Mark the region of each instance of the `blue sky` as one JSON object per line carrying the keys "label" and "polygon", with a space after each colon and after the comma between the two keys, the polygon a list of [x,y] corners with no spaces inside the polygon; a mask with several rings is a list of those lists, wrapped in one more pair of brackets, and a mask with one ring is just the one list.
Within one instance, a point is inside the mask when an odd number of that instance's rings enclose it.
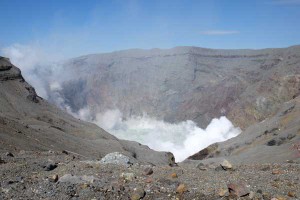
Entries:
{"label": "blue sky", "polygon": [[285,47],[300,44],[300,0],[194,0],[169,0],[127,0],[81,0],[0,0],[0,49],[18,44],[35,46],[70,57],[85,54],[112,51],[133,48],[169,48],[177,46],[195,46],[211,48],[223,48],[223,49]]}

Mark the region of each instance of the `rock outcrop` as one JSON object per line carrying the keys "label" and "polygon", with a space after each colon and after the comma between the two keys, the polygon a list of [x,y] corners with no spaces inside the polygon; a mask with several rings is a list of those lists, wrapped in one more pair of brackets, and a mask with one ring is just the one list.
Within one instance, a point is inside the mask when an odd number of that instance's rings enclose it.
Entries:
{"label": "rock outcrop", "polygon": [[22,80],[21,71],[17,68],[13,66],[10,62],[8,58],[2,57],[0,57],[0,81],[2,81],[18,79]]}
{"label": "rock outcrop", "polygon": [[12,64],[10,62],[8,58],[2,57],[0,55],[0,71],[4,71],[8,70],[12,68]]}

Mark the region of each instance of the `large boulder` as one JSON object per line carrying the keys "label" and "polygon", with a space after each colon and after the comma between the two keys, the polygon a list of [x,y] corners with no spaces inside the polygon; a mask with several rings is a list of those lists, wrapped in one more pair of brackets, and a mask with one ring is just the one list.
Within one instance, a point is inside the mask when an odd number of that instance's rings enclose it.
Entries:
{"label": "large boulder", "polygon": [[113,164],[124,165],[128,165],[132,163],[133,162],[131,162],[129,157],[122,154],[118,152],[113,152],[108,154],[100,160],[100,163],[105,164]]}

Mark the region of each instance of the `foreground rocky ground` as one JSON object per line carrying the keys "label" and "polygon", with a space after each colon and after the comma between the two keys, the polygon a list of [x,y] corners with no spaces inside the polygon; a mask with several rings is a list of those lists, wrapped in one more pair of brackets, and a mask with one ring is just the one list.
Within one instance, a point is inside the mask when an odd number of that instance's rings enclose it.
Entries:
{"label": "foreground rocky ground", "polygon": [[0,171],[0,199],[120,199],[212,199],[288,199],[299,199],[300,195],[300,161],[288,161],[282,164],[236,165],[228,163],[223,164],[223,168],[220,163],[202,164],[180,164],[177,166],[148,166],[135,163],[130,165],[122,164],[125,160],[120,159],[119,164],[106,164],[95,161],[87,161],[85,157],[67,152],[57,152],[53,151],[39,152],[20,151],[16,153],[10,154],[6,152],[1,152]]}

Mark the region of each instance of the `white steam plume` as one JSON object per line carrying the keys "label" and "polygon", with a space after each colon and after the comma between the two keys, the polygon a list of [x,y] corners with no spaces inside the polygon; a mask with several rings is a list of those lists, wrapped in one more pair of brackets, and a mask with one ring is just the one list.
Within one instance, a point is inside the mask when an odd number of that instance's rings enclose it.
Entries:
{"label": "white steam plume", "polygon": [[39,77],[35,71],[38,70],[38,66],[43,66],[47,63],[46,56],[40,51],[38,47],[21,45],[19,44],[14,44],[14,45],[1,49],[2,54],[6,57],[10,58],[11,62],[17,66],[21,67],[22,73],[23,75],[30,84],[34,85],[36,90],[39,95],[45,98],[47,98],[47,92],[45,88],[45,82]]}
{"label": "white steam plume", "polygon": [[126,120],[122,120],[122,113],[118,110],[109,110],[101,114],[97,114],[96,118],[93,122],[119,138],[123,139],[136,141],[147,145],[154,150],[163,151],[169,151],[173,153],[177,162],[179,162],[196,153],[211,144],[224,141],[236,136],[242,131],[238,128],[234,127],[233,125],[225,116],[213,119],[206,129],[199,128],[194,122],[189,120],[175,124],[168,123],[160,120],[157,120],[146,115],[139,117],[132,117]]}
{"label": "white steam plume", "polygon": [[15,65],[20,68],[24,77],[30,84],[34,86],[38,95],[46,99],[51,98],[49,97],[54,95],[56,104],[63,108],[65,107],[68,111],[67,105],[64,105],[64,99],[57,93],[62,89],[61,84],[62,82],[74,77],[72,73],[63,69],[62,62],[57,60],[62,60],[62,56],[56,56],[55,54],[44,51],[44,48],[43,48],[37,44],[25,45],[17,44],[13,44],[13,45],[0,49],[1,55],[10,58],[11,62]]}

